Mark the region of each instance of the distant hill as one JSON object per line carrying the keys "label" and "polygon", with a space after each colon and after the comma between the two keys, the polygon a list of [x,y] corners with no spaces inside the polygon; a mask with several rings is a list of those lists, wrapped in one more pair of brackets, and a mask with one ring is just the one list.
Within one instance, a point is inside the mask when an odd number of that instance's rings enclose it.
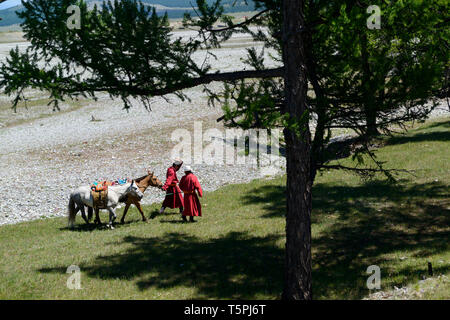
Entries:
{"label": "distant hill", "polygon": [[16,6],[21,5],[22,0],[0,0],[0,10],[8,9],[8,8]]}
{"label": "distant hill", "polygon": [[[195,3],[195,0],[141,0],[144,4],[155,5],[157,12],[160,14],[168,13],[170,19],[182,18],[185,12],[193,12],[191,5],[191,3]],[[227,13],[254,11],[254,3],[249,0],[247,5],[244,0],[225,0],[222,2]],[[21,23],[21,21],[14,12],[23,10],[22,4],[14,7],[3,10],[0,10],[0,26],[8,26]],[[94,0],[86,0],[89,5],[100,4],[104,1]],[[211,4],[214,0],[208,0]],[[231,6],[234,2],[235,6]]]}
{"label": "distant hill", "polygon": [[15,11],[19,10],[23,8],[23,6],[19,5],[21,6],[18,6],[2,10],[0,10],[0,18],[2,19],[0,22],[0,26],[8,26],[20,23],[20,19],[16,15]]}

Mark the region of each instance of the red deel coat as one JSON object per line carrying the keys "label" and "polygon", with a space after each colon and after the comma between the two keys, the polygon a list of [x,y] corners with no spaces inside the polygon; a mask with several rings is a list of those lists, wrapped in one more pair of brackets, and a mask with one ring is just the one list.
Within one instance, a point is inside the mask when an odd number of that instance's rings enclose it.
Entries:
{"label": "red deel coat", "polygon": [[179,185],[181,189],[184,193],[184,207],[183,216],[202,216],[201,211],[201,204],[195,191],[196,189],[200,197],[202,197],[202,189],[197,177],[193,173],[189,173],[182,177]]}
{"label": "red deel coat", "polygon": [[173,166],[168,168],[166,176],[166,181],[162,189],[166,191],[166,196],[162,205],[163,207],[174,208],[178,208],[183,206],[183,198],[182,193],[180,189],[177,184],[178,180],[175,169]]}

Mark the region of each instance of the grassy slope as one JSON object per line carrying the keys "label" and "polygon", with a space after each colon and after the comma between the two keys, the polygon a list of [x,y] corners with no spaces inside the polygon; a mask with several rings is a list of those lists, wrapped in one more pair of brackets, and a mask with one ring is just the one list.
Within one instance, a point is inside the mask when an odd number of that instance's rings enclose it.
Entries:
{"label": "grassy slope", "polygon": [[[207,194],[203,200],[204,215],[196,224],[182,224],[176,212],[158,216],[148,224],[141,223],[135,208],[127,218],[128,223],[113,231],[85,226],[78,217],[78,228],[72,232],[65,228],[66,220],[61,218],[43,220],[0,227],[0,299],[86,299],[132,299],[248,298],[269,299],[278,298],[282,288],[284,253],[284,177],[271,180],[259,180],[246,184],[228,186]],[[402,173],[400,184],[390,186],[381,179],[366,183],[353,175],[343,172],[326,172],[318,177],[314,188],[313,221],[313,284],[315,299],[358,299],[370,294],[365,285],[368,276],[365,272],[368,266],[375,264],[381,267],[382,289],[387,291],[394,286],[413,285],[426,273],[428,260],[432,262],[436,274],[449,274],[450,260],[450,199],[449,195],[450,179],[449,159],[450,123],[449,119],[424,125],[406,135],[387,140],[387,145],[378,151],[379,159],[388,160],[389,166],[416,170],[413,176]],[[82,290],[68,290],[65,285],[68,278],[66,268],[73,264],[80,266]],[[450,299],[448,284],[427,297]],[[158,204],[145,209],[146,213],[158,210]]]}

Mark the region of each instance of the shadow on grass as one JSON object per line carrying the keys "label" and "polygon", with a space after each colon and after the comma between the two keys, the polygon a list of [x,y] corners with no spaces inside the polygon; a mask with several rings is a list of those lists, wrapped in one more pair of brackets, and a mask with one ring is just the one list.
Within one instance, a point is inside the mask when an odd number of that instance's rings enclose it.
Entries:
{"label": "shadow on grass", "polygon": [[450,131],[447,130],[450,126],[450,121],[446,121],[444,122],[439,122],[428,125],[420,130],[428,129],[441,128],[448,131],[443,131],[418,132],[413,135],[399,135],[392,137],[387,140],[387,145],[395,145],[413,142],[436,141],[450,141]]}
{"label": "shadow on grass", "polygon": [[101,229],[101,226],[92,223],[88,224],[87,224],[83,222],[82,224],[75,224],[73,228],[69,228],[68,226],[59,228],[60,231],[67,231],[86,232],[90,232]]}
{"label": "shadow on grass", "polygon": [[450,141],[450,131],[448,132],[443,132],[439,131],[437,132],[433,132],[416,134],[413,136],[396,136],[391,138],[387,141],[387,145],[395,145],[413,142],[436,141]]}
{"label": "shadow on grass", "polygon": [[[109,230],[107,224],[109,221],[109,215],[106,211],[101,211],[100,216],[102,223],[99,225],[95,224],[92,219],[89,224],[85,223],[80,214],[77,214],[74,226],[72,229],[65,227],[60,228],[61,231],[92,232],[91,231],[104,229]],[[137,223],[146,223],[142,219],[140,213],[138,213],[137,209],[133,208],[129,210],[124,222],[124,223],[120,222],[123,215],[124,208],[120,208],[116,213],[117,218],[114,223],[114,228],[118,228]],[[144,212],[147,219],[151,220],[160,215],[159,210],[156,209]],[[171,211],[166,211],[163,215],[172,215],[179,214],[179,212]]]}
{"label": "shadow on grass", "polygon": [[[107,225],[107,223],[103,221],[100,225],[90,222],[92,223],[86,224],[84,221],[80,222],[79,220],[79,222],[75,224],[73,228],[69,228],[68,226],[59,228],[60,231],[84,232],[89,232],[101,230],[111,230]],[[139,219],[130,220],[132,219],[129,220],[122,223],[121,222],[116,220],[114,223],[114,228],[117,229],[130,225],[138,223],[146,223]]]}
{"label": "shadow on grass", "polygon": [[158,222],[162,223],[177,224],[183,224],[188,223],[184,221],[180,218],[179,220],[161,220]]}
{"label": "shadow on grass", "polygon": [[[339,292],[348,291],[351,296],[362,297],[367,291],[364,284],[365,278],[361,276],[369,265],[381,265],[389,259],[400,259],[388,254],[397,252],[406,255],[415,264],[414,258],[420,256],[424,258],[450,250],[448,240],[450,236],[450,212],[445,194],[449,187],[442,185],[417,185],[410,188],[381,184],[370,184],[357,188],[334,188],[328,193],[325,186],[318,185],[316,189],[322,191],[322,202],[317,202],[315,212],[340,212],[335,222],[313,240],[314,259],[318,264],[314,275],[323,280],[316,284],[316,290],[323,292],[331,289]],[[385,277],[399,277],[403,283],[393,283],[399,287],[406,282],[416,281],[426,274],[427,266],[425,262],[420,266],[397,269],[394,264],[400,265],[400,260],[388,262],[389,268],[383,270]],[[449,271],[449,264],[434,269],[436,273]],[[323,196],[327,193],[328,197]]]}
{"label": "shadow on grass", "polygon": [[[382,265],[382,285],[398,286],[419,280],[422,275],[426,275],[427,266],[425,262],[418,265],[418,258],[426,258],[449,250],[450,227],[450,213],[447,186],[436,183],[410,186],[396,185],[379,182],[373,182],[354,187],[346,187],[318,184],[314,186],[313,223],[322,227],[321,232],[313,233],[313,284],[315,298],[337,298],[360,299],[368,294],[366,269],[370,265]],[[205,241],[185,234],[169,233],[161,237],[145,237],[125,236],[121,241],[128,249],[116,254],[99,256],[91,262],[79,266],[89,277],[104,279],[120,279],[133,282],[141,292],[150,289],[165,290],[182,286],[196,289],[194,298],[241,299],[250,299],[263,296],[279,296],[282,290],[284,259],[284,250],[275,244],[282,236],[255,237],[241,232],[230,232],[226,236]],[[264,186],[249,191],[243,198],[249,203],[260,203],[264,218],[277,217],[284,213],[284,186]],[[65,273],[66,266],[39,269],[43,273]],[[449,272],[448,262],[433,266],[435,274]],[[407,261],[400,261],[397,253],[407,256]]]}
{"label": "shadow on grass", "polygon": [[[312,223],[325,228],[318,234],[313,234],[313,284],[316,297],[329,297],[334,292],[349,298],[360,298],[368,294],[365,282],[368,276],[365,271],[369,265],[385,263],[389,253],[402,252],[414,258],[426,258],[449,250],[450,228],[450,201],[448,197],[448,186],[439,183],[421,184],[410,186],[380,182],[370,182],[359,186],[351,187],[317,184],[313,188],[313,202]],[[260,204],[263,209],[262,218],[280,217],[285,215],[285,185],[258,187],[243,197],[245,204]],[[387,276],[397,276],[407,282],[419,280],[421,276],[426,275],[427,266],[424,262],[424,266],[403,268],[399,267],[381,271]],[[450,264],[434,267],[435,273],[449,272]]]}
{"label": "shadow on grass", "polygon": [[450,121],[440,121],[426,125],[426,128],[433,128],[440,127],[446,129],[446,128],[450,128]]}
{"label": "shadow on grass", "polygon": [[[84,265],[80,265],[81,270],[91,277],[103,279],[121,279],[135,282],[139,290],[143,291],[151,288],[163,289],[185,286],[195,289],[199,298],[239,299],[252,298],[260,294],[277,295],[281,292],[283,263],[283,250],[274,245],[280,236],[252,237],[245,233],[232,232],[218,239],[212,239],[206,242],[184,234],[172,233],[166,234],[162,237],[145,238],[130,236],[123,237],[122,242],[132,248],[116,255],[99,256],[91,263]],[[41,268],[42,273],[65,273],[67,267]]]}
{"label": "shadow on grass", "polygon": [[[360,299],[368,294],[366,269],[370,265],[382,265],[382,286],[402,285],[419,280],[421,276],[426,274],[427,265],[421,260],[449,250],[450,228],[450,206],[447,185],[436,183],[411,185],[401,181],[396,184],[375,181],[355,186],[343,186],[318,183],[313,188],[313,206],[312,221],[320,232],[313,233],[313,285],[315,298],[337,298]],[[245,233],[232,232],[223,237],[206,241],[183,234],[169,233],[161,237],[124,237],[122,241],[128,249],[124,252],[99,257],[80,267],[88,276],[103,279],[121,279],[131,281],[142,291],[154,288],[162,290],[183,286],[196,289],[194,298],[249,299],[265,295],[278,297],[282,289],[284,257],[284,250],[275,245],[281,236],[254,237]],[[245,205],[259,205],[262,218],[275,218],[285,216],[285,185],[266,185],[248,191],[240,200]],[[416,141],[447,139],[447,132],[432,132],[393,140],[395,144]],[[435,274],[448,272],[450,265],[446,262],[441,265],[433,265]],[[66,266],[39,269],[45,273],[65,273]],[[406,261],[400,260],[396,254],[406,255]],[[172,223],[176,220],[165,220],[161,222]]]}

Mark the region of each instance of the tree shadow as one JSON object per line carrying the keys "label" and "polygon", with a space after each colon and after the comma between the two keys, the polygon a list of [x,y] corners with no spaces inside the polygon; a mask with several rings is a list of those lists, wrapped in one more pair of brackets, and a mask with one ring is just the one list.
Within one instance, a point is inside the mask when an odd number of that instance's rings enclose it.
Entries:
{"label": "tree shadow", "polygon": [[[362,276],[369,265],[380,265],[393,258],[390,253],[399,252],[416,257],[420,256],[424,258],[449,250],[450,228],[450,211],[448,207],[448,201],[443,194],[447,190],[447,186],[437,185],[419,185],[411,188],[393,187],[376,188],[377,192],[371,187],[353,188],[344,192],[354,195],[346,197],[333,187],[334,201],[322,201],[317,204],[316,210],[337,210],[339,214],[337,221],[313,240],[314,259],[318,264],[313,276],[328,280],[318,282],[315,289],[322,293],[331,290],[338,292],[345,292],[358,298],[368,293],[364,282],[366,278]],[[398,287],[408,282],[418,280],[421,275],[425,275],[427,266],[424,262],[424,266],[394,271],[394,266],[384,270],[385,276],[399,276],[403,283],[395,283]],[[433,194],[433,203],[424,202],[422,196]],[[434,270],[445,272],[449,270],[450,265],[446,264]],[[376,193],[382,193],[381,198]],[[386,264],[398,263],[394,261]],[[330,277],[338,279],[333,281]],[[383,204],[380,209],[379,203]]]}
{"label": "tree shadow", "polygon": [[429,141],[450,141],[450,131],[446,132],[439,131],[437,132],[418,133],[412,136],[396,136],[391,138],[387,140],[387,145],[395,145],[407,143],[411,143]]}
{"label": "tree shadow", "polygon": [[421,130],[426,129],[430,129],[441,128],[447,131],[444,131],[418,132],[413,135],[398,135],[391,137],[386,141],[387,145],[397,145],[399,144],[429,141],[450,141],[450,131],[447,130],[450,126],[450,121],[446,121],[444,122],[439,122],[430,124],[425,127],[420,129]]}
{"label": "tree shadow", "polygon": [[402,204],[416,202],[418,205],[425,200],[430,199],[448,199],[448,186],[436,182],[409,186],[405,184],[406,180],[401,180],[396,183],[390,183],[386,181],[370,181],[358,186],[341,186],[318,183],[314,185],[313,190],[314,197],[317,198],[313,202],[313,210],[321,212],[341,212],[340,218],[347,218],[347,214],[355,211],[366,214],[374,211],[378,207],[380,203],[391,202],[395,202],[400,208]]}
{"label": "tree shadow", "polygon": [[[312,223],[320,227],[321,231],[313,235],[312,245],[313,255],[313,286],[316,297],[331,297],[335,291],[337,296],[345,296],[359,299],[369,293],[365,282],[368,276],[365,272],[368,266],[386,263],[387,256],[395,252],[401,252],[412,257],[426,258],[449,250],[450,228],[450,201],[448,197],[448,186],[440,183],[420,184],[409,186],[402,184],[392,184],[380,181],[373,181],[357,186],[340,186],[318,183],[313,188],[313,199]],[[260,204],[263,211],[262,218],[273,218],[285,215],[285,186],[266,186],[252,190],[243,197],[246,204]],[[385,276],[397,276],[405,282],[415,281],[426,275],[427,264],[416,268],[412,267],[398,269],[393,267],[388,270],[382,270]],[[434,267],[436,273],[440,272],[444,273],[450,271],[450,263]],[[395,285],[401,286],[402,282]]]}
{"label": "tree shadow", "polygon": [[446,128],[450,128],[450,121],[441,121],[443,122],[438,122],[432,123],[427,125],[426,128],[434,128],[439,127]]}
{"label": "tree shadow", "polygon": [[[439,183],[421,184],[410,186],[390,184],[378,181],[356,186],[338,186],[318,183],[313,190],[315,196],[312,219],[314,224],[321,226],[321,231],[313,233],[312,249],[313,259],[313,285],[315,298],[346,297],[350,299],[360,299],[369,293],[366,284],[368,276],[365,272],[370,265],[382,265],[382,283],[399,286],[419,280],[427,271],[426,263],[422,265],[403,263],[395,256],[399,252],[411,259],[418,257],[425,259],[449,250],[450,227],[450,215],[448,195],[448,186]],[[241,232],[231,232],[224,236],[206,241],[185,234],[168,233],[160,237],[145,237],[125,236],[121,241],[128,249],[124,252],[99,256],[92,261],[80,265],[81,270],[90,277],[102,279],[120,279],[133,282],[141,292],[155,288],[162,290],[183,286],[196,289],[194,298],[239,299],[251,299],[268,296],[281,297],[284,263],[284,250],[276,243],[284,236],[276,235],[257,237]],[[263,218],[277,217],[284,214],[284,187],[274,185],[251,189],[243,198],[250,204],[258,203],[262,206]],[[450,266],[448,262],[432,266],[436,274],[449,272]],[[66,265],[52,268],[43,268],[38,271],[45,273],[65,273]],[[402,283],[392,282],[394,278]]]}
{"label": "tree shadow", "polygon": [[[103,279],[121,279],[135,282],[139,290],[144,291],[150,288],[164,289],[184,286],[196,289],[197,298],[238,299],[251,299],[261,295],[278,296],[282,289],[284,251],[275,244],[282,236],[252,237],[245,233],[237,232],[230,232],[227,236],[206,241],[184,234],[168,233],[161,237],[146,238],[130,236],[123,237],[122,242],[132,248],[125,252],[111,255],[99,256],[91,263],[79,265],[82,271],[92,277]],[[61,266],[52,268],[43,268],[38,271],[45,273],[65,273],[66,268]]]}
{"label": "tree shadow", "polygon": [[[426,184],[407,184],[403,180],[394,185],[383,181],[373,181],[355,186],[316,183],[313,188],[313,210],[311,219],[318,231],[313,233],[312,250],[314,298],[346,297],[350,299],[360,299],[368,294],[366,283],[368,276],[365,272],[370,265],[382,265],[382,282],[394,285],[390,279],[402,279],[396,285],[400,286],[417,280],[426,274],[427,265],[397,261],[395,255],[399,253],[408,257],[425,259],[449,250],[450,228],[450,201],[448,195],[448,186],[438,182]],[[250,299],[267,296],[279,296],[282,289],[284,262],[284,250],[277,245],[282,236],[278,235],[256,237],[240,232],[231,232],[224,236],[206,241],[185,234],[168,233],[161,237],[142,237],[126,236],[122,240],[128,251],[95,257],[94,261],[81,264],[80,268],[90,277],[105,279],[120,279],[133,282],[141,292],[151,289],[167,289],[183,286],[195,289],[196,298],[239,299]],[[265,219],[285,217],[286,188],[280,181],[280,185],[266,185],[249,190],[239,198],[243,205],[257,205],[262,212],[261,217]],[[387,140],[392,144],[420,141],[439,141],[450,140],[448,132],[431,132]],[[450,269],[449,261],[432,267],[436,273],[447,273]],[[45,273],[65,273],[66,265],[52,268],[43,268],[38,271]],[[163,219],[162,223],[182,223],[177,221]],[[180,215],[175,210],[168,215]],[[89,229],[80,225],[78,230]],[[447,122],[436,126],[449,126]]]}
{"label": "tree shadow", "polygon": [[286,189],[285,185],[264,185],[251,190],[241,196],[240,201],[245,205],[252,205],[256,204],[262,207],[262,211],[265,213],[261,216],[264,218],[285,217],[286,211]]}

